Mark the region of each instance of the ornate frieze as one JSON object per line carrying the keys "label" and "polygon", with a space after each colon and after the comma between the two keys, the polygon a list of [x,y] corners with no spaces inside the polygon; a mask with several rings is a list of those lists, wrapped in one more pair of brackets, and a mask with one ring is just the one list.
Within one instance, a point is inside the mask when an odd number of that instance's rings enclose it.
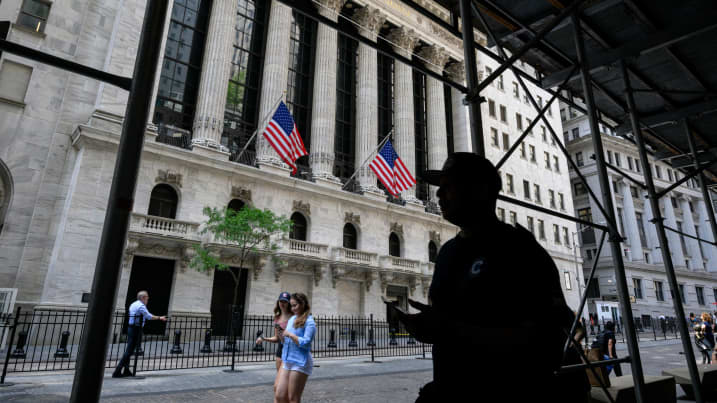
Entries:
{"label": "ornate frieze", "polygon": [[413,30],[400,27],[391,30],[388,36],[388,41],[409,54],[412,54],[415,47],[419,39],[417,34]]}
{"label": "ornate frieze", "polygon": [[439,38],[457,48],[462,48],[462,40],[452,34],[448,32],[437,24],[431,21],[430,25],[432,33]]}
{"label": "ornate frieze", "polygon": [[396,223],[391,223],[390,227],[390,231],[394,233],[395,233],[401,237],[403,237],[403,228],[402,224]]}
{"label": "ornate frieze", "polygon": [[352,213],[353,212],[346,212],[345,215],[345,222],[353,224],[357,226],[360,226],[361,222],[360,221],[360,215]]}
{"label": "ornate frieze", "polygon": [[293,203],[293,210],[296,211],[300,212],[306,216],[310,216],[311,212],[311,208],[309,203],[298,200],[294,200]]}
{"label": "ornate frieze", "polygon": [[346,0],[314,0],[317,8],[320,14],[328,18],[332,18],[336,21],[338,19],[338,15],[346,2]]}
{"label": "ornate frieze", "polygon": [[172,170],[162,170],[160,169],[156,178],[155,177],[155,182],[159,183],[163,183],[172,184],[177,186],[181,188],[182,186],[182,175]]}
{"label": "ornate frieze", "polygon": [[377,35],[386,19],[386,15],[377,9],[367,5],[366,6],[356,10],[353,14],[352,19],[361,27],[360,31],[365,36],[372,36],[375,41],[375,35]]}
{"label": "ornate frieze", "polygon": [[249,189],[239,186],[232,186],[231,197],[239,199],[247,203],[251,203],[252,199],[252,191]]}

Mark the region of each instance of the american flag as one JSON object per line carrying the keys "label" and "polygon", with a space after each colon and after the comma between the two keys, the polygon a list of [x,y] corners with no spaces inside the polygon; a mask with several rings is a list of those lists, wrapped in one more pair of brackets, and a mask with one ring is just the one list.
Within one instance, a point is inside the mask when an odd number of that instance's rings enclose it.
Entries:
{"label": "american flag", "polygon": [[395,151],[389,139],[374,158],[369,165],[380,181],[393,196],[397,197],[399,193],[408,189],[417,182]]}
{"label": "american flag", "polygon": [[304,155],[308,155],[295,123],[286,105],[281,101],[275,113],[263,133],[264,136],[284,162],[293,168],[292,173],[296,173],[297,169],[295,161]]}

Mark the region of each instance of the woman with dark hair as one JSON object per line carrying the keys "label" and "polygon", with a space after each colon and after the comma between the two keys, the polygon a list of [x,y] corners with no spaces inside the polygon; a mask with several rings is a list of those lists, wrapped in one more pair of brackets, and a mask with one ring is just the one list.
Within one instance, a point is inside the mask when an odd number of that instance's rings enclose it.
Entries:
{"label": "woman with dark hair", "polygon": [[[278,345],[275,357],[276,363],[277,374],[282,365],[283,337],[282,333],[286,328],[288,322],[292,315],[290,304],[290,294],[287,292],[281,292],[274,308],[274,337],[265,338],[261,336],[256,340],[256,344],[259,345],[265,341],[276,343],[278,343]],[[277,382],[277,377],[274,384],[274,390],[276,390]]]}
{"label": "woman with dark hair", "polygon": [[290,318],[286,329],[283,333],[284,345],[282,356],[282,366],[277,376],[277,387],[275,391],[275,403],[300,403],[305,384],[313,369],[313,359],[311,353],[311,344],[316,331],[316,324],[310,313],[310,306],[307,296],[301,293],[296,293],[291,296],[290,305],[294,315]]}

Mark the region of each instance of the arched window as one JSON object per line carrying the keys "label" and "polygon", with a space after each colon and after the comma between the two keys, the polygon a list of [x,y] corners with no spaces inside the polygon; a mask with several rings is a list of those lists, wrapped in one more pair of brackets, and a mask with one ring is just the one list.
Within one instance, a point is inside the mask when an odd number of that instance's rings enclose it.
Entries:
{"label": "arched window", "polygon": [[390,256],[399,257],[401,256],[401,245],[399,237],[394,233],[392,232],[389,237],[389,254]]}
{"label": "arched window", "polygon": [[357,232],[354,226],[350,223],[346,223],[343,230],[343,247],[350,249],[357,249]]}
{"label": "arched window", "polygon": [[289,235],[291,239],[305,241],[307,240],[307,220],[301,213],[296,212],[291,215],[291,220],[293,224]]}
{"label": "arched window", "polygon": [[438,252],[438,248],[435,242],[431,241],[429,241],[428,248],[429,262],[431,262],[435,263],[436,261],[437,256]]}
{"label": "arched window", "polygon": [[175,219],[176,213],[178,202],[178,197],[176,191],[170,186],[166,184],[161,184],[154,187],[151,194],[148,212],[148,215]]}
{"label": "arched window", "polygon": [[245,203],[241,200],[237,199],[232,199],[228,205],[228,209],[231,209],[237,212],[239,211],[245,207]]}

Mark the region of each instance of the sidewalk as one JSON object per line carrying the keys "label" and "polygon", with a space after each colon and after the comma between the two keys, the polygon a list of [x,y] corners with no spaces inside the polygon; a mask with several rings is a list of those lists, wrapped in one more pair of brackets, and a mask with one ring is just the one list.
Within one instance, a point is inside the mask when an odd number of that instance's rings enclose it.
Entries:
{"label": "sidewalk", "polygon": [[[271,391],[275,373],[274,362],[237,366],[241,372],[231,373],[224,372],[227,367],[147,372],[137,374],[144,379],[122,378],[113,380],[110,369],[105,372],[102,394],[102,400],[122,402],[133,401],[155,401],[159,402],[178,401],[241,401],[254,402],[271,401]],[[354,398],[365,393],[376,393],[377,378],[383,379],[389,391],[395,392],[400,383],[407,402],[414,402],[420,387],[432,378],[432,360],[424,360],[413,357],[382,358],[379,363],[368,363],[365,357],[351,359],[325,359],[317,360],[306,392],[318,397],[325,393],[323,386],[330,382],[332,390],[339,386],[336,382],[343,383],[345,388],[353,389],[345,396]],[[7,387],[0,387],[0,401],[41,403],[48,402],[66,402],[70,395],[74,373],[10,374],[6,381],[15,385]],[[241,387],[241,399],[236,390],[227,396],[220,391]],[[374,399],[372,403],[390,400]],[[389,401],[403,401],[394,397]],[[360,402],[361,400],[340,400]]]}

